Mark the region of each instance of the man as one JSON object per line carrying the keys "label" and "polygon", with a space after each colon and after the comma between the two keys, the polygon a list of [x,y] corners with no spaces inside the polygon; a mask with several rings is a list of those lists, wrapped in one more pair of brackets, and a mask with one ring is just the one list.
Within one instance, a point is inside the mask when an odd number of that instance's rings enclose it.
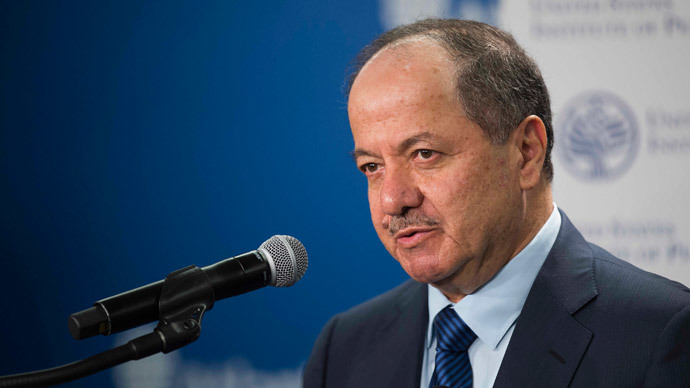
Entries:
{"label": "man", "polygon": [[508,33],[483,23],[455,20],[425,20],[386,32],[363,50],[349,85],[348,113],[355,145],[354,158],[368,181],[368,194],[373,224],[381,241],[412,279],[393,290],[331,319],[320,335],[304,371],[304,387],[428,387],[432,385],[455,387],[585,387],[690,386],[690,291],[682,285],[645,272],[586,242],[565,215],[553,205],[550,184],[553,175],[550,155],[553,142],[549,96],[538,68]]}

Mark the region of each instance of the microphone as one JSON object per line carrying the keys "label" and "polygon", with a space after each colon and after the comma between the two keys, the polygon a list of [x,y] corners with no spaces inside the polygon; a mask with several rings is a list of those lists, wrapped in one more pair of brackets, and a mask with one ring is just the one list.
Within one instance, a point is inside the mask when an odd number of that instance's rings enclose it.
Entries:
{"label": "microphone", "polygon": [[[284,235],[275,235],[268,239],[256,250],[221,261],[212,265],[200,268],[209,280],[194,285],[194,290],[211,287],[213,298],[208,309],[212,307],[214,301],[249,292],[266,286],[287,287],[292,285],[304,275],[308,266],[307,250],[296,238]],[[71,335],[78,340],[100,334],[108,335],[130,329],[159,319],[159,302],[165,279],[96,302],[93,307],[73,314],[69,317],[68,324]],[[195,267],[191,266],[174,272],[170,276]],[[184,298],[188,295],[180,295],[180,299]]]}

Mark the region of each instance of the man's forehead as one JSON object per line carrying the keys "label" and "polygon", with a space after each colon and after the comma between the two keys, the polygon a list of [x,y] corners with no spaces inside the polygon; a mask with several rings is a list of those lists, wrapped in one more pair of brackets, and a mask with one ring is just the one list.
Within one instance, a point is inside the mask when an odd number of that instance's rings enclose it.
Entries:
{"label": "man's forehead", "polygon": [[447,54],[435,44],[425,42],[412,42],[407,45],[386,49],[368,63],[357,76],[350,92],[348,104],[348,113],[352,119],[353,114],[381,113],[387,107],[402,104],[417,104],[431,98],[456,99],[455,87],[454,66]]}
{"label": "man's forehead", "polygon": [[384,50],[364,67],[353,84],[348,103],[348,113],[355,143],[354,156],[363,155],[381,147],[390,151],[400,151],[406,149],[412,144],[424,140],[430,140],[434,136],[447,138],[449,134],[439,132],[439,125],[450,120],[458,120],[457,116],[464,116],[464,112],[457,96],[454,65],[450,58],[436,42],[425,40],[410,41]]}
{"label": "man's forehead", "polygon": [[412,37],[395,43],[384,48],[378,52],[362,67],[354,81],[350,93],[350,98],[360,89],[370,87],[379,88],[383,82],[403,81],[411,76],[420,76],[420,73],[428,73],[436,79],[439,73],[447,73],[447,78],[452,79],[454,65],[448,53],[436,42],[426,37]]}

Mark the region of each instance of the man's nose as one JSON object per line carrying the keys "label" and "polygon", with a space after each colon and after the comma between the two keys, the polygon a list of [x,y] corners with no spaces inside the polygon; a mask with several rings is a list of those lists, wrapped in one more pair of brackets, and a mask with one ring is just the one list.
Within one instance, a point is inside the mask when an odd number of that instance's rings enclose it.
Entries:
{"label": "man's nose", "polygon": [[410,172],[403,168],[392,168],[388,167],[383,178],[383,182],[380,194],[381,208],[384,213],[388,215],[399,215],[404,213],[407,209],[419,207],[423,201],[423,196]]}

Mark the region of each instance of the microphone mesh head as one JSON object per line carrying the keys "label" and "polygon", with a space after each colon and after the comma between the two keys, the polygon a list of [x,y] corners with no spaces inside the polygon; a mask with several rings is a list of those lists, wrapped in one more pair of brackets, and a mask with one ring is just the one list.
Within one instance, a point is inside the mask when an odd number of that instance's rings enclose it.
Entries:
{"label": "microphone mesh head", "polygon": [[283,235],[275,235],[263,243],[259,249],[267,252],[274,264],[275,270],[274,282],[271,285],[278,287],[287,287],[292,285],[300,279],[306,272],[308,265],[308,259],[306,250],[300,241],[291,236]]}

